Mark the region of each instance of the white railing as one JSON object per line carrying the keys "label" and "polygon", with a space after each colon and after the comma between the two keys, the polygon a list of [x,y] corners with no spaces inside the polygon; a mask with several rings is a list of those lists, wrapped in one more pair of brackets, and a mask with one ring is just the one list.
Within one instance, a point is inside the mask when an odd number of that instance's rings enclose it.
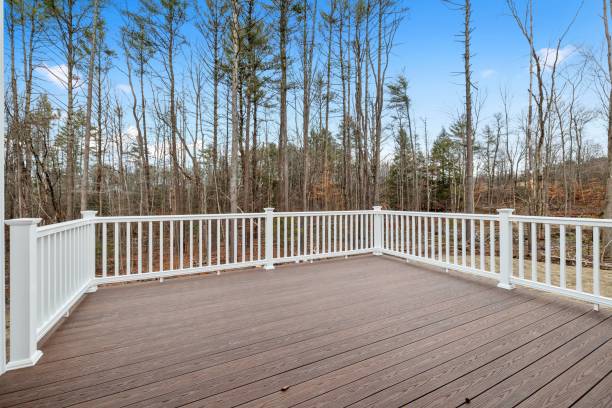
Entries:
{"label": "white railing", "polygon": [[162,216],[96,217],[93,211],[83,212],[83,219],[39,227],[40,219],[22,219],[6,221],[10,228],[10,307],[9,324],[10,356],[7,369],[31,366],[42,356],[36,345],[70,310],[87,291],[94,291],[101,284],[166,277],[258,266],[273,270],[275,264],[371,253],[378,255],[385,254],[450,270],[454,270],[495,279],[501,288],[511,289],[517,284],[600,305],[612,306],[612,287],[610,266],[602,262],[609,242],[602,244],[605,231],[612,232],[612,220],[515,216],[511,210],[504,209],[493,215],[388,211],[375,206],[373,210],[320,212],[276,212],[268,207],[263,213]]}

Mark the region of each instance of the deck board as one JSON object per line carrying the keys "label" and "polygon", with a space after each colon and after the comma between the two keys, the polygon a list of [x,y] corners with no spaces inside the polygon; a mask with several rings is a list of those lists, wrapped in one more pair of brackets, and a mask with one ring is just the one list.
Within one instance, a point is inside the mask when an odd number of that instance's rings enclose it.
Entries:
{"label": "deck board", "polygon": [[612,323],[610,310],[592,311],[590,306],[525,289],[501,290],[490,280],[434,271],[388,257],[363,256],[346,259],[283,265],[272,271],[256,269],[225,273],[220,276],[193,277],[107,287],[89,295],[42,347],[44,356],[36,367],[9,372],[0,377],[0,406],[170,407],[175,406],[227,407],[342,406],[458,406],[469,396],[471,406],[558,406],[595,403],[610,407],[606,386],[611,383]]}

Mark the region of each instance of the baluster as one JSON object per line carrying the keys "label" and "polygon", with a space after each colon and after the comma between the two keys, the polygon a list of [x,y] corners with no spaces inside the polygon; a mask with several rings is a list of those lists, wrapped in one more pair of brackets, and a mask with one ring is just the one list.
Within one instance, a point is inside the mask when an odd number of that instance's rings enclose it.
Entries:
{"label": "baluster", "polygon": [[258,255],[257,260],[261,260],[261,227],[263,222],[263,218],[258,218],[257,233],[257,247]]}
{"label": "baluster", "polygon": [[400,219],[400,232],[401,230],[400,239],[400,244],[401,242],[400,249],[403,254],[404,253],[405,243],[404,223],[404,216],[401,216]]}
{"label": "baluster", "polygon": [[[107,223],[103,222],[105,223],[102,223],[102,277],[105,278],[107,277]],[[54,241],[56,239],[54,234]],[[57,276],[57,272],[56,271],[55,276]]]}
{"label": "baluster", "polygon": [[246,232],[245,221],[246,223],[245,218],[241,218],[241,250],[242,254],[241,259],[242,262],[245,262],[246,258],[246,253],[245,255],[246,249],[246,243],[245,236]]}
{"label": "baluster", "polygon": [[436,227],[435,229],[436,223],[436,218],[432,216],[430,220],[430,230],[431,234],[430,251],[430,258],[434,260],[436,259],[435,251],[436,249],[436,242],[435,235]]}
{"label": "baluster", "polygon": [[126,226],[126,275],[130,275],[131,273],[131,223],[127,221]]}
{"label": "baluster", "polygon": [[297,219],[297,255],[302,257],[301,241],[302,243],[301,218],[303,217],[298,216]]}
{"label": "baluster", "polygon": [[361,214],[356,217],[359,221],[359,249],[364,249],[365,247],[365,218],[365,214]]}
{"label": "baluster", "polygon": [[61,245],[59,234],[55,233],[57,234],[53,234],[54,250],[55,257],[54,266],[54,275],[55,279],[53,279],[53,295],[52,304],[54,308],[59,307],[59,288],[60,290],[59,277],[61,276],[60,271],[61,249]]}
{"label": "baluster", "polygon": [[281,217],[276,217],[276,257],[279,258],[281,257],[281,253],[280,230],[281,230],[280,225],[280,221]]}
{"label": "baluster", "polygon": [[170,240],[169,246],[170,252],[169,256],[170,264],[170,270],[174,270],[174,258],[175,254],[174,243],[174,231],[175,227],[174,225],[174,221],[170,221],[169,224],[169,242]]}
{"label": "baluster", "polygon": [[462,219],[461,222],[461,247],[462,261],[461,263],[464,268],[467,264],[466,237],[466,219]]}
{"label": "baluster", "polygon": [[338,229],[337,224],[338,220],[337,219],[337,215],[334,215],[333,217],[334,221],[333,225],[334,235],[334,244],[333,246],[334,252],[338,252]]}
{"label": "baluster", "polygon": [[253,263],[253,224],[254,220],[253,218],[249,218],[249,261]]}
{"label": "baluster", "polygon": [[138,222],[138,235],[137,239],[138,249],[137,248],[138,256],[138,274],[142,274],[142,222]]}
{"label": "baluster", "polygon": [[437,219],[438,235],[438,259],[439,261],[443,261],[443,247],[442,240],[443,236],[442,231],[442,225],[443,221],[442,217],[438,217]]}
{"label": "baluster", "polygon": [[294,237],[295,233],[294,226],[294,218],[296,218],[292,216],[290,219],[290,257],[294,258]]}
{"label": "baluster", "polygon": [[321,240],[321,253],[325,254],[326,253],[326,232],[327,222],[326,224],[327,216],[323,214],[321,221],[322,225],[321,226],[321,235],[322,233]]}
{"label": "baluster", "polygon": [[422,236],[424,249],[423,254],[424,258],[428,258],[429,254],[429,245],[428,239],[429,235],[428,228],[429,226],[428,217],[423,217],[423,234]]}
{"label": "baluster", "polygon": [[327,218],[327,246],[326,248],[328,253],[332,252],[332,216],[329,215],[325,218]]}
{"label": "baluster", "polygon": [[148,257],[148,272],[153,272],[153,225],[152,221],[148,221],[148,234],[147,238],[148,242],[148,249],[147,253]]}
{"label": "baluster", "polygon": [[600,296],[600,227],[595,226],[597,227],[593,227],[593,260],[592,258],[593,266],[593,295]]}
{"label": "baluster", "polygon": [[160,220],[159,227],[160,232],[159,241],[159,270],[160,272],[164,270],[164,244],[163,235],[164,237],[163,228],[164,222]]}
{"label": "baluster", "polygon": [[550,224],[544,224],[545,232],[545,281],[547,285],[551,285],[551,237]]}
{"label": "baluster", "polygon": [[411,238],[411,232],[412,226],[411,217],[409,216],[405,216],[406,230],[406,251],[407,255],[414,255],[414,252],[411,245],[412,245],[413,240]]}
{"label": "baluster", "polygon": [[314,243],[313,245],[314,236],[313,231],[314,233],[314,223],[313,216],[310,216],[309,221],[309,253],[311,256],[314,252]]}
{"label": "baluster", "polygon": [[518,264],[519,272],[519,278],[524,279],[524,226],[523,222],[519,222],[518,225],[518,234],[519,256],[519,266]]}
{"label": "baluster", "polygon": [[46,305],[47,315],[54,307],[54,282],[56,274],[55,264],[56,254],[54,247],[55,245],[55,234],[52,234],[47,237],[47,271],[48,275],[47,290],[47,300]]}
{"label": "baluster", "polygon": [[342,222],[343,218],[342,214],[335,217],[337,218],[335,227],[336,231],[336,235],[337,251],[342,253],[343,249],[343,226]]}
{"label": "baluster", "polygon": [[193,220],[189,220],[189,264],[188,268],[193,268],[193,255],[194,251],[193,238]]}
{"label": "baluster", "polygon": [[458,221],[455,217],[453,220],[453,263],[458,266]]}
{"label": "baluster", "polygon": [[392,252],[394,249],[394,217],[393,215],[389,215],[389,248]]}
{"label": "baluster", "polygon": [[284,257],[287,257],[287,219],[286,215],[283,219],[283,249]]}
{"label": "baluster", "polygon": [[446,260],[445,258],[446,263],[451,263],[450,250],[450,227],[451,219],[446,217],[445,222],[445,250],[446,254],[445,255]]}
{"label": "baluster", "polygon": [[316,224],[315,231],[316,229],[315,242],[315,253],[319,254],[320,252],[320,216],[316,215],[318,216],[315,216],[316,220]]}
{"label": "baluster", "polygon": [[559,240],[560,254],[560,288],[566,288],[566,259],[565,246],[566,242],[565,229],[565,225],[560,225],[560,230],[559,232],[560,236]]}
{"label": "baluster", "polygon": [[198,222],[198,266],[201,268],[203,265],[203,221],[201,218]]}
{"label": "baluster", "polygon": [[537,264],[538,260],[537,241],[537,224],[532,222],[531,225],[531,272],[533,282],[538,282]]}
{"label": "baluster", "polygon": [[[232,243],[233,251],[232,256],[233,254],[233,263],[238,263],[238,220],[239,219],[235,218],[232,221],[233,231],[230,238],[233,242]],[[228,259],[227,263],[231,263]]]}
{"label": "baluster", "polygon": [[576,236],[576,257],[575,264],[576,286],[576,290],[581,292],[583,290],[582,283],[582,227],[579,225],[577,225],[575,230]]}
{"label": "baluster", "polygon": [[496,264],[495,258],[496,260],[495,245],[495,221],[491,220],[490,223],[490,272],[495,273],[496,268],[495,264]]}
{"label": "baluster", "polygon": [[216,253],[217,265],[220,265],[221,261],[221,219],[217,219],[216,222],[217,235],[216,239],[217,243]]}
{"label": "baluster", "polygon": [[184,269],[184,224],[183,220],[180,220],[179,223],[179,249],[178,247],[179,253],[179,261],[180,269]]}
{"label": "baluster", "polygon": [[487,222],[483,219],[482,218],[479,223],[480,225],[480,263],[481,267],[479,268],[483,271],[486,271],[486,260],[485,262],[486,254],[486,249],[485,222]]}
{"label": "baluster", "polygon": [[422,217],[418,216],[416,217],[417,223],[417,227],[416,225],[417,230],[417,234],[416,238],[417,242],[417,256],[420,257],[422,256],[422,242],[421,237],[422,223],[421,218]]}
{"label": "baluster", "polygon": [[213,220],[209,219],[207,221],[207,243],[206,247],[207,265],[211,267],[212,259],[212,231],[211,227],[212,221]]}
{"label": "baluster", "polygon": [[399,238],[399,231],[399,216],[397,215],[393,215],[394,221],[394,226],[393,230],[394,236],[394,251],[399,252]]}
{"label": "baluster", "polygon": [[[114,227],[114,274],[115,276],[119,276],[119,272],[120,258],[119,256],[120,246],[119,224],[115,222]],[[62,243],[65,244],[65,242]]]}
{"label": "baluster", "polygon": [[475,219],[471,219],[469,222],[470,228],[470,267],[474,269],[476,269],[475,249],[475,233],[476,223]]}
{"label": "baluster", "polygon": [[43,265],[48,263],[45,255],[44,242],[46,238],[42,237],[43,238],[34,239],[35,250],[37,255],[36,257],[35,275],[36,273],[35,279],[38,286],[40,295],[36,304],[36,321],[40,322],[44,321],[43,312],[43,308],[45,304],[45,294],[47,286],[47,278],[46,273],[43,273]]}

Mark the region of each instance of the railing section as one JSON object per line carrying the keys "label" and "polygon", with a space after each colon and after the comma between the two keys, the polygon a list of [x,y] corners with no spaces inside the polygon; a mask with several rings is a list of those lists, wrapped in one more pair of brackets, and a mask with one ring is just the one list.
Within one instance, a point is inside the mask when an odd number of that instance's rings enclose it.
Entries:
{"label": "railing section", "polygon": [[262,213],[169,216],[99,217],[93,211],[84,211],[82,219],[39,227],[40,219],[20,219],[6,221],[10,227],[9,356],[8,369],[31,366],[41,357],[36,343],[50,331],[87,291],[95,291],[99,284],[166,277],[256,266],[273,269],[275,264],[370,253],[396,256],[406,260],[495,279],[500,287],[508,289],[521,285],[601,305],[612,306],[612,220],[518,216],[510,209],[498,210],[497,214],[460,214],[390,211],[376,207],[365,211],[303,212],[276,212],[270,207]]}

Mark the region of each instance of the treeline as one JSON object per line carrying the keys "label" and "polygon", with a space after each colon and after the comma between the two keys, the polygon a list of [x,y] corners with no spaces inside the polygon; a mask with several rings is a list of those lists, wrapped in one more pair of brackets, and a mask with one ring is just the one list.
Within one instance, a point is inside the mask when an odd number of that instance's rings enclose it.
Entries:
{"label": "treeline", "polygon": [[[78,217],[81,209],[96,209],[101,214],[164,214],[259,211],[269,205],[281,210],[369,208],[378,203],[394,208],[442,211],[488,211],[510,205],[525,213],[601,214],[608,168],[602,148],[585,137],[585,127],[608,114],[610,73],[595,52],[581,52],[572,64],[561,64],[558,57],[565,38],[559,38],[556,49],[544,54],[535,48],[530,0],[520,8],[510,0],[507,5],[529,52],[530,88],[523,96],[502,92],[503,105],[493,118],[479,118],[486,99],[471,80],[470,45],[473,28],[470,0],[449,4],[465,24],[457,27],[463,41],[465,100],[456,119],[443,131],[427,129],[427,118],[415,118],[408,79],[387,74],[400,24],[408,24],[404,2],[391,0],[141,0],[125,6],[101,0],[14,0],[5,2],[7,149],[7,218],[39,216],[50,222]],[[580,96],[586,89],[601,94],[606,109],[584,105]],[[61,93],[49,92],[49,81],[60,85]]]}

